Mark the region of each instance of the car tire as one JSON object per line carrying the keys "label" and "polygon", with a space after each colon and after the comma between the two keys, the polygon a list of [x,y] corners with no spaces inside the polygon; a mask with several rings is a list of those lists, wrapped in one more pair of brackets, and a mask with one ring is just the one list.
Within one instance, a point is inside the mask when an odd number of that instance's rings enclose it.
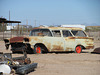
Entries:
{"label": "car tire", "polygon": [[75,53],[81,53],[82,51],[82,47],[80,46],[76,46],[75,51]]}
{"label": "car tire", "polygon": [[37,44],[34,48],[34,54],[42,54],[42,47],[38,45]]}

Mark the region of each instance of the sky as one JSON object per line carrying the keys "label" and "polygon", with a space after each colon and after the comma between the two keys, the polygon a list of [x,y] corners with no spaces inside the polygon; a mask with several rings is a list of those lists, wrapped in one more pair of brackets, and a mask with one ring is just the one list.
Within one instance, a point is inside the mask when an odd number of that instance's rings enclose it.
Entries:
{"label": "sky", "polygon": [[21,21],[21,25],[25,25],[26,24],[30,25],[35,26],[36,23],[36,26],[43,25],[55,25],[72,24],[85,24],[87,26],[93,25],[97,25],[100,26],[100,0],[0,0],[0,17],[7,18],[5,19],[9,20],[9,10],[10,12],[10,20],[12,20]]}

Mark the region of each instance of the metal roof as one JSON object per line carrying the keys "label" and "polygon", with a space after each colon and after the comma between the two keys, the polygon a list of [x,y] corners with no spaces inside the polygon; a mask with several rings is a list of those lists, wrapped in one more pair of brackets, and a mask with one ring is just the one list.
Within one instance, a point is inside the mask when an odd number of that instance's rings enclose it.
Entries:
{"label": "metal roof", "polygon": [[11,21],[7,20],[4,18],[0,18],[0,23],[21,23],[21,21]]}

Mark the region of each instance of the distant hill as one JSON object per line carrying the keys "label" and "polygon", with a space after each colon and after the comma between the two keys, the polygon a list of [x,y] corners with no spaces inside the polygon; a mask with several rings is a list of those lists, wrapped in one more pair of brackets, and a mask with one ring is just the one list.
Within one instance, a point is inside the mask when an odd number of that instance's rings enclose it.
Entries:
{"label": "distant hill", "polygon": [[86,26],[86,31],[100,31],[100,26]]}

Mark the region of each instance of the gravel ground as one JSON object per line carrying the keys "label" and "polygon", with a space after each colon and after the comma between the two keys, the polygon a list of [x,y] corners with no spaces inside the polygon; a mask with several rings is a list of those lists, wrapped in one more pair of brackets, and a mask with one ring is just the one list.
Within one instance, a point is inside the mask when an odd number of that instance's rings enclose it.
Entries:
{"label": "gravel ground", "polygon": [[[100,75],[100,54],[92,54],[90,53],[94,50],[92,49],[88,50],[83,50],[83,53],[78,54],[76,53],[55,53],[39,54],[28,54],[28,57],[31,58],[32,63],[33,61],[37,63],[38,63],[38,67],[36,68],[34,72],[29,73],[28,75]],[[2,41],[0,41],[0,52],[5,52],[3,53],[11,52],[10,50],[6,50],[4,44],[4,42]],[[95,48],[100,47],[100,41],[96,42],[95,43]],[[22,54],[13,54],[13,57],[22,56]]]}

